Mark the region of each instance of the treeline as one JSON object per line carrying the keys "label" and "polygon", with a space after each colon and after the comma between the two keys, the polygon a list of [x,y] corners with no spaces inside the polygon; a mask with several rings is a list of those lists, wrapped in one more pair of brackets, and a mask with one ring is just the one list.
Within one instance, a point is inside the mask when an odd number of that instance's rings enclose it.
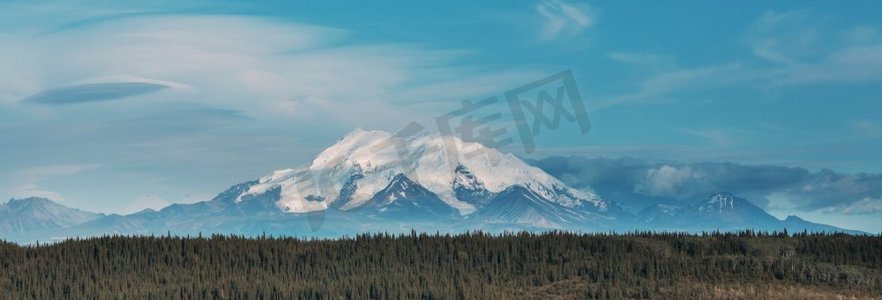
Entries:
{"label": "treeline", "polygon": [[414,234],[398,236],[374,234],[331,240],[306,240],[290,238],[223,236],[199,237],[106,237],[70,240],[54,244],[25,246],[0,242],[0,299],[109,299],[128,298],[153,299],[461,299],[562,298],[685,298],[712,297],[739,298],[858,296],[867,297],[882,295],[882,239],[878,236],[858,236],[839,234],[810,234],[761,233],[749,232],[736,233],[691,234],[639,232],[627,234],[522,233],[492,236],[481,232],[458,235],[438,235]]}

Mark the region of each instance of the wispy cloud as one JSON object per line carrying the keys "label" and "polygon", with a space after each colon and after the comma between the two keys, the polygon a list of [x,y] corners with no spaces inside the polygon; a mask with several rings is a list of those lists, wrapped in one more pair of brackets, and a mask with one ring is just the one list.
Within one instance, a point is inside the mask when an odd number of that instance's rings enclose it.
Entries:
{"label": "wispy cloud", "polygon": [[675,66],[675,57],[668,55],[652,53],[619,52],[610,52],[608,55],[610,59],[618,62],[635,65],[635,67],[657,69],[669,69]]}
{"label": "wispy cloud", "polygon": [[536,5],[536,10],[542,17],[544,21],[543,27],[540,33],[540,38],[547,40],[555,39],[560,37],[576,35],[589,28],[594,24],[595,20],[590,7],[585,4],[578,4],[570,3],[560,0],[545,0]]}
{"label": "wispy cloud", "polygon": [[670,68],[658,71],[643,80],[633,92],[611,96],[603,97],[596,104],[592,105],[592,109],[597,110],[623,105],[638,104],[658,99],[664,96],[681,92],[713,88],[730,85],[736,82],[752,81],[764,75],[745,68],[742,64],[732,63],[727,64],[685,68]]}
{"label": "wispy cloud", "polygon": [[701,138],[710,141],[712,146],[717,147],[727,147],[732,145],[736,142],[728,133],[723,130],[717,129],[683,129],[683,131],[687,133]]}
{"label": "wispy cloud", "polygon": [[857,25],[845,27],[834,26],[830,20],[806,11],[787,11],[781,12],[769,11],[755,20],[747,33],[747,42],[756,56],[770,62],[778,64],[769,72],[778,72],[777,84],[800,84],[834,82],[861,82],[882,80],[882,33],[877,25]]}
{"label": "wispy cloud", "polygon": [[709,64],[683,66],[677,65],[675,59],[651,53],[627,52],[613,52],[608,55],[611,60],[630,65],[640,65],[644,71],[652,71],[636,87],[633,92],[603,97],[593,108],[598,109],[623,105],[640,104],[674,95],[718,88],[736,87],[740,89],[766,90],[770,87],[781,88],[801,86],[810,84],[845,83],[850,84],[882,81],[882,26],[871,24],[848,26],[837,26],[828,19],[806,11],[793,11],[777,12],[771,11],[758,16],[743,32],[743,45],[748,56]]}
{"label": "wispy cloud", "polygon": [[868,120],[864,120],[853,120],[849,122],[849,126],[856,132],[856,136],[860,138],[878,138],[882,137],[882,124],[878,121]]}
{"label": "wispy cloud", "polygon": [[798,64],[800,60],[815,58],[819,56],[824,49],[824,37],[827,33],[823,32],[825,28],[824,21],[813,17],[808,11],[797,11],[777,12],[771,11],[765,13],[756,19],[747,30],[747,42],[753,54],[759,57],[773,62],[785,64]]}
{"label": "wispy cloud", "polygon": [[129,214],[134,213],[148,209],[153,210],[159,210],[166,207],[173,203],[153,194],[146,194],[138,197],[131,202],[127,207],[123,209],[120,213],[125,214]]}
{"label": "wispy cloud", "polygon": [[[53,104],[115,99],[135,95],[144,95],[161,89],[162,82],[173,82],[189,88],[168,90],[154,100],[198,102],[240,110],[249,115],[288,120],[318,115],[334,116],[343,108],[379,114],[413,115],[413,111],[391,104],[444,99],[457,101],[494,88],[512,86],[524,76],[501,76],[505,70],[489,71],[457,67],[455,61],[468,53],[455,49],[432,49],[417,45],[348,43],[348,30],[245,16],[217,15],[135,15],[93,22],[59,31],[34,35],[29,32],[14,32],[0,36],[0,43],[13,47],[0,47],[0,69],[13,71],[0,75],[0,102],[12,103],[26,97],[26,102]],[[341,118],[337,121],[378,127],[389,126],[388,118],[361,113]],[[127,77],[150,78],[160,82],[131,83],[127,81],[113,81],[99,84],[75,85],[87,78]],[[438,83],[455,82],[457,89],[438,89]],[[45,57],[58,57],[48,65]]]}
{"label": "wispy cloud", "polygon": [[28,97],[21,100],[21,102],[51,105],[62,105],[113,100],[117,100],[160,91],[170,87],[159,84],[136,82],[115,82],[111,83],[85,84],[69,86],[47,90]]}
{"label": "wispy cloud", "polygon": [[61,193],[54,191],[44,189],[39,186],[40,181],[49,178],[75,175],[84,171],[99,167],[93,164],[67,164],[65,165],[53,165],[28,168],[18,173],[16,177],[18,182],[12,181],[6,183],[11,185],[4,187],[5,192],[14,197],[22,198],[25,197],[41,197],[63,202],[68,201]]}
{"label": "wispy cloud", "polygon": [[875,199],[867,197],[855,202],[836,206],[822,210],[827,213],[839,213],[847,215],[873,214],[882,212],[882,199]]}

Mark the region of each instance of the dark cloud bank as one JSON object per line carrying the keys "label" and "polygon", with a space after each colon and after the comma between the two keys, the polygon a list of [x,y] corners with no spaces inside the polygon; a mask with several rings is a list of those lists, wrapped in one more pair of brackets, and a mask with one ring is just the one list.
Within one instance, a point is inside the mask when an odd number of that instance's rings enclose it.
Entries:
{"label": "dark cloud bank", "polygon": [[724,162],[708,162],[692,163],[660,162],[629,158],[548,157],[530,162],[576,188],[590,188],[606,198],[617,201],[634,210],[638,210],[655,203],[680,204],[697,200],[717,192],[725,191],[741,196],[766,209],[782,209],[796,211],[819,211],[850,214],[865,214],[882,212],[882,174],[845,174],[826,169],[814,172],[804,168],[763,165],[747,165]]}

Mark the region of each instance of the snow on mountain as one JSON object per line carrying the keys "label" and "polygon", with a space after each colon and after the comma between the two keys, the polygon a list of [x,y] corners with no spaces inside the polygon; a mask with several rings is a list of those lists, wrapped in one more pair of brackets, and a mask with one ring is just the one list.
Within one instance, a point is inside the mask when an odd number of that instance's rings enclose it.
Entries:
{"label": "snow on mountain", "polygon": [[469,217],[471,225],[478,228],[482,228],[489,224],[520,225],[528,227],[560,229],[570,229],[581,228],[590,223],[589,215],[581,213],[573,208],[561,206],[546,200],[534,191],[525,187],[516,185],[505,190],[497,196],[483,208]]}
{"label": "snow on mountain", "polygon": [[434,221],[449,219],[459,216],[458,211],[445,203],[434,194],[408,178],[402,174],[398,174],[388,186],[373,196],[371,200],[351,210],[366,213],[370,215],[399,220],[405,219],[409,220]]}
{"label": "snow on mountain", "polygon": [[699,206],[698,211],[705,213],[722,213],[726,211],[733,210],[735,209],[735,205],[736,199],[732,194],[726,193],[718,193],[713,195],[703,204]]}
{"label": "snow on mountain", "polygon": [[241,201],[277,188],[281,189],[280,198],[276,205],[287,212],[298,213],[324,210],[333,205],[348,210],[361,206],[383,189],[400,173],[435,194],[445,203],[465,215],[474,212],[482,202],[463,195],[469,194],[487,201],[491,194],[497,194],[512,186],[520,186],[528,189],[547,200],[569,208],[588,208],[595,211],[605,211],[608,204],[593,193],[570,188],[555,178],[535,167],[530,166],[511,154],[504,154],[476,143],[465,142],[453,136],[425,135],[409,139],[398,138],[387,132],[356,129],[322,152],[305,168],[280,170],[262,178],[236,199]]}
{"label": "snow on mountain", "polygon": [[704,219],[708,223],[720,223],[741,224],[738,226],[763,225],[776,225],[781,221],[769,214],[764,210],[745,199],[737,197],[729,193],[721,192],[710,196],[706,201],[698,206],[697,211],[700,217]]}
{"label": "snow on mountain", "polygon": [[493,198],[494,194],[487,190],[482,182],[475,177],[470,171],[463,166],[459,165],[455,170],[455,177],[453,183],[453,188],[456,198],[471,204],[479,208],[489,203]]}
{"label": "snow on mountain", "polygon": [[48,199],[35,197],[21,199],[12,199],[6,203],[0,204],[0,233],[24,232],[34,230],[47,230],[63,228],[97,219],[104,215],[84,211],[67,207],[56,203]]}
{"label": "snow on mountain", "polygon": [[692,205],[684,207],[659,204],[648,207],[640,212],[639,219],[646,224],[651,224],[657,228],[669,228],[699,230],[715,229],[730,230],[754,229],[775,230],[780,230],[784,228],[782,222],[761,208],[744,199],[728,193],[722,192],[712,195]]}

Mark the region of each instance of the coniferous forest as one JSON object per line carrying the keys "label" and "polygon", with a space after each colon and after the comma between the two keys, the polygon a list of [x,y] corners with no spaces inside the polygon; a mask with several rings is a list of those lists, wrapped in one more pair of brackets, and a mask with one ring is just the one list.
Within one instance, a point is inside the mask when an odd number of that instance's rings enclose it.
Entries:
{"label": "coniferous forest", "polygon": [[840,234],[718,233],[699,235],[669,233],[587,234],[553,232],[541,234],[524,233],[503,235],[472,233],[451,236],[416,234],[397,236],[378,234],[331,240],[305,240],[292,238],[220,236],[202,237],[104,237],[25,246],[0,242],[0,299],[292,299],[500,299],[523,298],[790,298],[852,296],[859,298],[879,298],[882,293],[882,239],[878,236],[857,236]]}

